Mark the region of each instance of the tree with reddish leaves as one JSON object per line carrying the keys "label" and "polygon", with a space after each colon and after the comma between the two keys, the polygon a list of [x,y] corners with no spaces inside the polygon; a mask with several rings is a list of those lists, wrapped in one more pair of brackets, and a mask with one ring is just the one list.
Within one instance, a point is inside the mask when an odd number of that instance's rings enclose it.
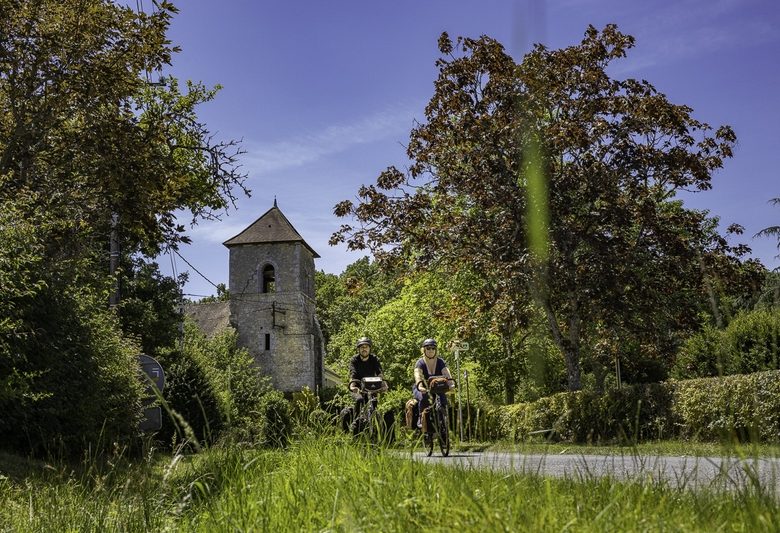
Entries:
{"label": "tree with reddish leaves", "polygon": [[478,39],[440,37],[436,89],[425,111],[425,120],[411,131],[407,154],[412,163],[405,173],[392,166],[378,176],[376,184],[361,187],[357,204],[346,200],[335,207],[336,216],[354,218],[355,224],[345,224],[332,236],[331,244],[345,243],[349,249],[369,249],[379,260],[413,267],[457,270],[465,266],[482,275],[486,307],[494,301],[511,310],[514,324],[526,323],[532,303],[543,311],[550,334],[566,360],[569,390],[581,389],[581,352],[595,340],[589,337],[597,323],[615,324],[615,328],[663,328],[693,317],[692,294],[701,301],[706,269],[719,263],[712,256],[728,256],[732,265],[740,250],[725,248],[704,212],[687,209],[675,198],[676,192],[709,190],[712,176],[732,154],[736,134],[727,126],[714,129],[692,117],[692,108],[672,103],[645,80],[610,78],[606,69],[634,46],[634,39],[610,25],[599,31],[590,26],[580,44],[555,51],[538,45],[517,64],[497,41],[485,36]]}

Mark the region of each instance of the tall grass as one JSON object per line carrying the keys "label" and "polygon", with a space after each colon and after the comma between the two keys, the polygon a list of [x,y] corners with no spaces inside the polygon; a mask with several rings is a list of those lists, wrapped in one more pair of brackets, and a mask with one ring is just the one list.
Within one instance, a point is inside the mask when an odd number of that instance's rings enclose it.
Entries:
{"label": "tall grass", "polygon": [[435,466],[411,460],[402,453],[356,445],[347,440],[310,438],[293,444],[287,451],[261,451],[234,447],[212,448],[192,456],[148,456],[136,463],[123,459],[114,464],[86,465],[75,471],[36,465],[0,476],[0,531],[415,531],[779,531],[780,511],[771,493],[753,487],[731,492],[681,490],[653,481],[621,482],[593,476],[564,480]]}
{"label": "tall grass", "polygon": [[319,531],[409,531],[419,529],[429,531],[716,531],[768,531],[780,524],[780,512],[775,501],[763,491],[748,487],[743,492],[684,491],[651,481],[628,483],[593,477],[577,480],[562,480],[474,471],[427,465],[390,453],[314,440],[300,443],[269,470],[266,463],[257,462],[233,469],[238,475],[232,486],[197,514],[197,519],[190,524],[202,530]]}

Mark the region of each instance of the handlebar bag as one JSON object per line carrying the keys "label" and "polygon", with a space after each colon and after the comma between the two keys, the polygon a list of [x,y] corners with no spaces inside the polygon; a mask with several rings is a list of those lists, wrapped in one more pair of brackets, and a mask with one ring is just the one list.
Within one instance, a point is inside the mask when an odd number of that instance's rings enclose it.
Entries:
{"label": "handlebar bag", "polygon": [[429,383],[429,387],[430,391],[437,394],[449,392],[449,387],[448,380],[443,377],[432,377]]}
{"label": "handlebar bag", "polygon": [[364,390],[369,391],[376,391],[381,389],[383,383],[381,377],[366,377],[361,379]]}

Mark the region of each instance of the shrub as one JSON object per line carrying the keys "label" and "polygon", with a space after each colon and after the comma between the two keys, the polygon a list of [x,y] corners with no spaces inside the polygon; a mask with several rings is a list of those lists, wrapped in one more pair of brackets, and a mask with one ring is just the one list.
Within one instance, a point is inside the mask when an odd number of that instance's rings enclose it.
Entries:
{"label": "shrub", "polygon": [[766,442],[780,442],[780,371],[771,371],[745,375],[738,375],[721,378],[705,378],[656,384],[638,385],[613,390],[603,395],[592,392],[561,393],[529,403],[498,407],[498,427],[500,437],[523,440],[537,434],[563,441],[589,443],[610,441],[629,442],[678,437],[705,440],[746,440]]}
{"label": "shrub", "polygon": [[677,379],[704,377],[722,375],[745,374],[780,368],[780,309],[762,309],[741,313],[736,316],[723,331],[708,326],[685,342],[678,355],[672,374]]}
{"label": "shrub", "polygon": [[13,372],[29,377],[26,384],[0,403],[2,414],[0,445],[33,454],[52,453],[76,454],[86,447],[98,448],[128,439],[136,434],[140,411],[142,386],[137,376],[137,349],[124,339],[114,317],[97,298],[87,293],[77,294],[45,290],[37,295],[37,308],[27,316],[25,322],[32,327],[32,334],[16,345],[17,351],[13,352]]}
{"label": "shrub", "polygon": [[726,374],[743,374],[778,369],[778,358],[780,346],[780,310],[759,310],[738,314],[726,329],[723,340],[728,352]]}
{"label": "shrub", "polygon": [[233,427],[252,422],[252,412],[255,411],[262,396],[271,389],[269,378],[263,375],[246,349],[239,348],[237,342],[237,332],[231,328],[226,329],[211,337],[207,337],[188,319],[185,323],[185,337],[184,348],[192,359],[202,366],[216,392],[223,415]]}
{"label": "shrub", "polygon": [[354,403],[350,395],[346,386],[341,386],[337,387],[330,387],[322,389],[319,396],[322,408],[332,415],[338,415],[343,408],[350,406]]}
{"label": "shrub", "polygon": [[195,439],[198,444],[212,442],[221,432],[226,421],[220,408],[216,390],[202,364],[185,352],[178,350],[172,350],[160,355],[159,360],[165,373],[165,385],[163,394],[166,404],[164,408],[162,429],[157,436],[164,442],[172,442],[175,434],[177,442],[182,439]]}
{"label": "shrub", "polygon": [[268,447],[281,448],[286,447],[289,441],[293,428],[292,410],[290,405],[281,392],[275,391],[270,391],[265,394],[260,401],[258,407],[260,430],[262,438],[260,443]]}
{"label": "shrub", "polygon": [[703,377],[710,377],[725,374],[726,354],[724,347],[723,331],[708,325],[701,331],[686,340],[677,355],[671,374],[674,379],[683,379]]}
{"label": "shrub", "polygon": [[[161,355],[161,362],[166,373],[166,386],[163,394],[170,408],[181,416],[190,427],[198,442],[211,442],[219,437],[228,435],[235,440],[250,442],[261,440],[259,415],[261,398],[270,390],[268,378],[263,376],[248,352],[237,346],[237,333],[231,328],[210,337],[205,336],[191,320],[185,320],[183,350],[172,350]],[[166,439],[177,429],[182,432],[184,423],[174,423],[178,417],[170,415],[164,423],[162,437]]]}

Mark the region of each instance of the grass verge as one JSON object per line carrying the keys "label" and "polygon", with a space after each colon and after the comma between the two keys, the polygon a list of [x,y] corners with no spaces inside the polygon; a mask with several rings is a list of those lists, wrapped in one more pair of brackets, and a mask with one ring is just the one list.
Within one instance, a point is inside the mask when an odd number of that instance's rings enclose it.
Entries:
{"label": "grass verge", "polygon": [[407,531],[646,531],[778,531],[780,509],[768,491],[752,486],[738,492],[688,491],[651,481],[619,482],[604,477],[567,480],[459,469],[414,462],[379,449],[355,445],[345,439],[305,439],[284,451],[265,451],[236,448],[212,448],[193,456],[149,454],[137,462],[122,458],[100,464],[86,463],[74,469],[32,462],[23,467],[10,456],[0,456],[0,531]]}

